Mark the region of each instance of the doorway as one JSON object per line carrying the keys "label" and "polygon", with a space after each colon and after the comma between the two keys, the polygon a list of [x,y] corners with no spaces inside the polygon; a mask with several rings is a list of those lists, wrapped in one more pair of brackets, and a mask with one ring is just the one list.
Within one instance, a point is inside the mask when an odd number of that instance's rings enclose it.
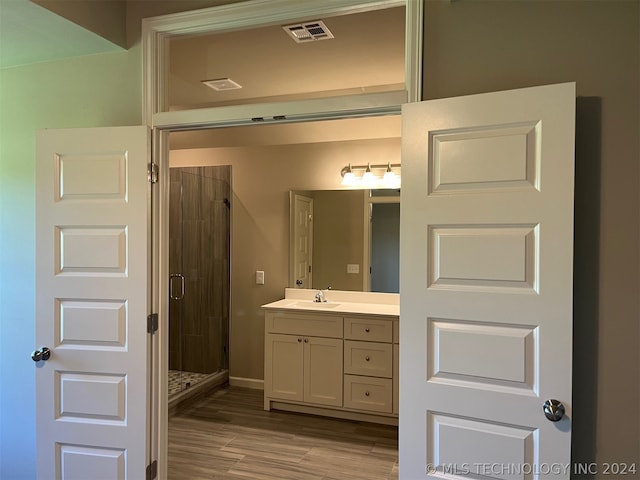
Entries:
{"label": "doorway", "polygon": [[[213,135],[226,135],[225,127],[254,124],[260,122],[264,125],[275,123],[301,122],[342,118],[371,117],[398,114],[402,103],[418,101],[421,97],[422,3],[408,0],[344,0],[328,3],[321,2],[304,5],[294,0],[275,0],[266,6],[245,2],[227,6],[172,20],[165,18],[143,20],[143,44],[145,56],[145,81],[144,116],[146,123],[155,127],[159,147],[157,160],[161,171],[168,170],[168,133],[182,129],[186,135],[197,129],[209,128]],[[305,98],[277,95],[264,104],[251,97],[248,101],[213,105],[205,101],[197,106],[193,103],[186,109],[172,108],[167,95],[171,80],[165,56],[172,36],[195,35],[246,29],[251,27],[282,25],[302,19],[336,17],[374,10],[393,9],[395,6],[405,9],[405,25],[401,30],[404,59],[402,80],[395,83],[396,88],[351,91],[349,87],[340,87]],[[159,406],[159,458],[166,450],[166,420],[163,416],[162,394]],[[164,312],[162,293],[168,291],[161,283],[159,304],[160,318],[160,345],[168,345],[163,337],[169,312]],[[170,276],[169,265],[164,265],[160,259],[160,279]],[[257,342],[251,356],[258,358],[262,347]],[[360,56],[380,63],[378,55]],[[164,374],[159,372],[160,392],[164,381]],[[191,148],[197,149],[202,146],[194,143]],[[167,248],[160,241],[160,251]],[[292,76],[293,81],[298,82],[298,76]],[[337,97],[334,90],[341,90]],[[372,131],[370,138],[377,133]]]}

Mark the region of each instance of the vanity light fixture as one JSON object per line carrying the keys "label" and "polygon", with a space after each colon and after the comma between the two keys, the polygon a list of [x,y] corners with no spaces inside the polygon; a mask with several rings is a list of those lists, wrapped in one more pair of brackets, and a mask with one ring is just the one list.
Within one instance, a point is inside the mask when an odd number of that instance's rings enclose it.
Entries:
{"label": "vanity light fixture", "polygon": [[[400,176],[400,164],[394,164],[390,163],[373,165],[369,164],[363,165],[353,165],[349,164],[341,170],[342,181],[342,185],[357,188],[400,188],[401,179]],[[356,174],[357,171],[362,171],[361,175]]]}

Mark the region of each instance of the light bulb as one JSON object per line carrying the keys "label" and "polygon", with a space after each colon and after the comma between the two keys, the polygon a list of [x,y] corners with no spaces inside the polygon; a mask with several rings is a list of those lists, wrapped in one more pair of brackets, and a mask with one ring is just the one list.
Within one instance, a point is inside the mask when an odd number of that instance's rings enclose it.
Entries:
{"label": "light bulb", "polygon": [[352,171],[348,171],[343,175],[342,185],[349,186],[355,185],[356,181],[355,176]]}
{"label": "light bulb", "polygon": [[369,186],[374,184],[376,179],[372,171],[371,170],[370,165],[367,165],[367,168],[363,175],[362,180],[365,185]]}

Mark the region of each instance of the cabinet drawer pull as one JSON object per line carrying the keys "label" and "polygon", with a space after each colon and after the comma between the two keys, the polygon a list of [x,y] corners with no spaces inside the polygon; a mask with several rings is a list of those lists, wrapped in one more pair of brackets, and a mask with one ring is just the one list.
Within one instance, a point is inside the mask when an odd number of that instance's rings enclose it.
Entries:
{"label": "cabinet drawer pull", "polygon": [[369,397],[370,396],[370,392],[368,391],[366,391],[365,394],[365,396]]}
{"label": "cabinet drawer pull", "polygon": [[365,359],[368,363],[370,361],[370,357],[368,356],[366,356]]}

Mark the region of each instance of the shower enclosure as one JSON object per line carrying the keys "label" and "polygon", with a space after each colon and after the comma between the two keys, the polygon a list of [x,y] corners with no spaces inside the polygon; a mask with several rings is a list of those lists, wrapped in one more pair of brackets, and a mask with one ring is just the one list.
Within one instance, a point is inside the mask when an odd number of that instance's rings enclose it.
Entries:
{"label": "shower enclosure", "polygon": [[230,286],[230,166],[186,167],[170,169],[169,264],[170,268],[169,291],[170,299],[169,322],[169,400],[171,405],[172,398],[183,397],[189,392],[195,392],[223,374],[228,378],[228,349]]}

